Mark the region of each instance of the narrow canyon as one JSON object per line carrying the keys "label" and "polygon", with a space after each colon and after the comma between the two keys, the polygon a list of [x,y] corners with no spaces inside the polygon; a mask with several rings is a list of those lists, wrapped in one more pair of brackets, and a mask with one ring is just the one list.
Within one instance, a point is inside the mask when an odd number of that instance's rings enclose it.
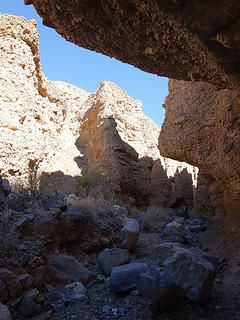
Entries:
{"label": "narrow canyon", "polygon": [[169,77],[169,93],[165,100],[165,120],[161,128],[142,112],[142,101],[134,99],[114,83],[103,80],[96,92],[88,92],[65,82],[49,80],[41,70],[40,51],[36,21],[7,14],[0,14],[0,257],[0,319],[65,320],[72,319],[167,320],[205,319],[240,320],[240,151],[240,115],[240,68],[240,3],[234,0],[210,1],[147,1],[131,0],[97,1],[25,0],[25,5],[33,5],[45,25],[76,45],[108,55],[145,71]]}

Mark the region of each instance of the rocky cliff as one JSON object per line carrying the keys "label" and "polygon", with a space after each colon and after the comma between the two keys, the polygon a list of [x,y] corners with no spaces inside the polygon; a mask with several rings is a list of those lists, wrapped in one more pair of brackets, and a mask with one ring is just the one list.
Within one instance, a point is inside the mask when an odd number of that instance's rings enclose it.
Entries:
{"label": "rocky cliff", "polygon": [[83,122],[80,129],[80,135],[77,141],[77,145],[81,153],[85,154],[87,158],[89,168],[102,171],[108,175],[114,191],[131,195],[140,202],[150,200],[169,206],[173,205],[178,200],[182,200],[191,206],[193,199],[193,192],[197,176],[197,169],[185,163],[181,163],[173,160],[161,157],[157,146],[160,129],[155,123],[142,112],[142,103],[129,97],[122,89],[112,83],[107,82],[103,82],[98,90],[87,99],[86,103],[88,109],[83,118]]}
{"label": "rocky cliff", "polygon": [[165,102],[166,116],[159,139],[159,147],[162,155],[181,161],[185,161],[201,168],[218,182],[221,188],[226,211],[235,213],[239,213],[240,205],[240,166],[239,147],[240,143],[239,126],[239,116],[240,96],[238,91],[224,90],[216,91],[209,85],[201,82],[193,84],[189,82],[171,80],[169,83],[169,94]]}
{"label": "rocky cliff", "polygon": [[53,1],[43,0],[26,0],[25,3],[32,4],[43,19],[43,24],[54,29],[69,41],[88,49],[93,50],[129,63],[145,71],[172,78],[193,81],[203,81],[208,82],[219,88],[240,88],[239,64],[240,34],[240,2],[235,0],[221,0],[220,5],[218,0],[205,1],[163,0],[107,0],[103,1],[89,0],[80,1],[68,0],[64,1],[58,0]]}
{"label": "rocky cliff", "polygon": [[0,22],[1,33],[0,38],[0,44],[2,48],[0,55],[0,120],[0,149],[1,155],[0,162],[1,174],[13,183],[27,182],[36,170],[39,175],[44,174],[43,185],[47,183],[48,189],[60,188],[72,182],[72,177],[80,175],[83,167],[101,171],[106,174],[114,191],[130,195],[140,202],[154,201],[163,205],[172,206],[179,200],[192,206],[197,174],[197,169],[189,165],[161,157],[157,146],[160,129],[153,121],[143,114],[141,102],[133,99],[117,86],[112,83],[103,82],[98,90],[92,94],[66,83],[61,82],[49,81],[41,71],[38,37],[34,21],[28,21],[23,18],[9,15],[0,15]]}
{"label": "rocky cliff", "polygon": [[0,150],[0,162],[1,174],[12,180],[26,180],[30,170],[34,166],[42,171],[55,171],[60,170],[67,175],[79,174],[80,170],[73,159],[80,153],[74,144],[79,123],[78,119],[82,117],[84,110],[83,102],[88,97],[89,93],[66,83],[49,81],[41,71],[38,37],[36,29],[36,22],[9,15],[0,15],[0,43],[1,47],[0,56]]}

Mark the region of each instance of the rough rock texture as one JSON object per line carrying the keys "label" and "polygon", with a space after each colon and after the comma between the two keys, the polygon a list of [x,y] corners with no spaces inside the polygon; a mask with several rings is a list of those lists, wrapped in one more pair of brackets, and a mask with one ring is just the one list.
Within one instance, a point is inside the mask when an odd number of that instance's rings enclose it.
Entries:
{"label": "rough rock texture", "polygon": [[11,187],[8,180],[6,179],[2,179],[1,175],[0,177],[0,206],[4,205],[5,202],[8,195],[9,195],[11,191]]}
{"label": "rough rock texture", "polygon": [[125,249],[116,248],[112,248],[112,249],[107,248],[102,252],[101,252],[97,259],[102,269],[106,275],[110,275],[113,267],[114,267],[129,263],[131,259],[129,251]]}
{"label": "rough rock texture", "polygon": [[144,202],[151,200],[167,206],[172,206],[179,200],[191,206],[194,198],[194,187],[196,183],[197,169],[189,165],[161,157],[157,146],[160,129],[152,120],[143,114],[141,102],[133,99],[117,86],[108,82],[103,82],[98,90],[92,94],[66,83],[61,82],[49,81],[41,71],[38,37],[34,21],[28,21],[21,17],[16,17],[9,15],[0,15],[0,43],[2,47],[0,54],[0,164],[2,176],[9,178],[11,184],[31,180],[34,188],[35,173],[41,177],[41,186],[49,191],[65,187],[66,191],[72,183],[72,177],[81,174],[81,169],[85,166],[92,169],[101,171],[107,175],[114,191],[130,195]]}
{"label": "rough rock texture", "polygon": [[130,218],[127,217],[123,219],[123,227],[120,231],[120,241],[119,245],[122,249],[123,248],[130,250],[135,245],[139,238],[140,230],[140,226],[137,220]]}
{"label": "rough rock texture", "polygon": [[76,281],[80,281],[84,283],[88,282],[92,276],[91,272],[80,263],[74,258],[70,256],[62,254],[63,255],[50,255],[48,258],[48,266],[47,264],[48,273],[52,278],[53,279],[59,282],[64,283],[70,283]]}
{"label": "rough rock texture", "polygon": [[139,277],[141,273],[146,273],[148,269],[148,268],[147,264],[143,263],[136,262],[132,263],[115,267],[112,268],[112,270],[109,284],[112,291],[119,294],[131,291],[135,289],[136,289],[136,284]]}
{"label": "rough rock texture", "polygon": [[204,171],[205,170],[200,169],[198,175],[197,185],[196,190],[196,195],[194,201],[194,210],[204,215],[211,213],[215,215],[220,218],[224,216],[226,212],[224,208],[224,204],[223,195],[219,183],[211,175]]}
{"label": "rough rock texture", "polygon": [[62,1],[32,0],[33,5],[43,19],[43,24],[54,29],[68,40],[88,49],[93,50],[129,63],[145,71],[173,78],[194,81],[207,81],[220,88],[240,88],[239,68],[240,28],[239,18],[240,14],[240,2],[235,0],[222,0],[220,6],[218,0],[207,1],[197,0],[193,1],[175,0],[152,1],[146,0],[112,0],[100,1],[86,0],[77,2],[73,0]]}
{"label": "rough rock texture", "polygon": [[6,285],[8,290],[11,297],[16,298],[20,296],[22,292],[22,286],[20,282],[15,275],[10,271],[6,269],[2,268],[0,270],[0,278]]}
{"label": "rough rock texture", "polygon": [[183,287],[187,296],[191,301],[206,302],[211,295],[211,292],[216,274],[216,270],[215,266],[211,263],[212,261],[216,262],[215,258],[207,255],[199,250],[195,250],[188,249],[174,242],[170,242],[168,243],[162,244],[157,247],[156,250],[161,258],[163,258],[163,263],[165,267],[165,271],[169,274],[171,279],[176,283]]}
{"label": "rough rock texture", "polygon": [[0,43],[1,47],[0,56],[0,152],[1,156],[0,165],[2,175],[9,178],[11,182],[21,179],[21,181],[27,180],[31,172],[36,169],[49,172],[60,171],[66,175],[80,174],[80,170],[73,158],[80,154],[75,145],[76,131],[79,127],[79,122],[84,112],[83,101],[90,95],[83,90],[66,83],[49,81],[41,71],[38,37],[35,20],[28,21],[22,17],[17,17],[9,15],[0,15]]}
{"label": "rough rock texture", "polygon": [[4,305],[0,303],[0,320],[10,320],[12,319],[9,311],[7,307],[7,306]]}
{"label": "rough rock texture", "polygon": [[213,178],[208,177],[208,183],[203,183],[210,186],[210,196],[213,206],[221,206],[221,197],[219,188],[216,183],[220,184],[225,210],[228,212],[239,213],[240,205],[240,156],[239,149],[240,141],[239,128],[240,120],[239,116],[240,96],[239,91],[224,90],[216,91],[209,85],[201,82],[193,84],[189,82],[171,80],[169,83],[169,94],[165,102],[166,114],[159,140],[159,147],[162,155],[181,161],[185,161],[200,168]]}
{"label": "rough rock texture", "polygon": [[149,273],[140,274],[139,278],[136,285],[138,290],[145,296],[149,297],[157,307],[165,309],[170,308],[178,302],[183,298],[185,294],[184,289],[173,281],[169,277],[166,273],[162,272],[147,272]]}
{"label": "rough rock texture", "polygon": [[76,143],[81,153],[85,154],[88,168],[103,172],[106,176],[110,178],[110,183],[114,191],[131,195],[138,201],[145,201],[150,199],[160,204],[171,206],[175,204],[177,200],[181,200],[191,206],[194,196],[193,192],[196,181],[198,169],[183,163],[161,157],[157,146],[160,129],[152,120],[143,114],[141,102],[130,97],[124,91],[114,84],[109,82],[102,82],[100,88],[93,94],[89,98],[86,103],[90,107],[85,114],[81,128],[79,137]]}

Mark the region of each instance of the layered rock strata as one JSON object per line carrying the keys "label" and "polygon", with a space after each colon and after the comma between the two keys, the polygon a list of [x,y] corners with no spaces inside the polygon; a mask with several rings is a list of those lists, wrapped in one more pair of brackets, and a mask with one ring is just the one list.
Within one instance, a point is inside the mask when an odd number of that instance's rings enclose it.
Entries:
{"label": "layered rock strata", "polygon": [[50,189],[68,187],[73,181],[73,177],[81,174],[81,170],[85,167],[102,172],[106,175],[113,190],[119,193],[123,193],[143,202],[153,201],[168,206],[173,206],[178,200],[192,206],[197,173],[197,169],[189,165],[161,157],[157,146],[160,129],[154,122],[143,114],[141,102],[131,98],[121,89],[112,83],[103,82],[98,90],[92,94],[66,83],[53,81],[49,81],[41,71],[38,38],[35,22],[8,15],[0,15],[0,22],[1,33],[0,42],[2,49],[0,53],[0,155],[0,166],[2,176],[9,179],[12,184],[19,182],[34,183],[33,179],[37,180],[36,174],[43,177],[42,185]]}
{"label": "layered rock strata", "polygon": [[[208,179],[213,201],[221,206],[221,202],[215,200],[220,192],[214,180],[218,183],[221,189],[224,204],[226,212],[239,213],[240,207],[240,155],[239,151],[240,141],[239,127],[240,121],[239,115],[240,97],[239,91],[224,90],[216,91],[208,84],[200,82],[195,84],[188,82],[172,80],[169,83],[169,94],[165,102],[166,116],[159,139],[159,146],[161,154],[179,161],[185,161],[200,168],[209,175]],[[204,185],[206,185],[206,176]]]}
{"label": "layered rock strata", "polygon": [[240,88],[239,64],[240,60],[239,52],[240,46],[240,2],[235,0],[222,0],[220,6],[218,0],[207,1],[197,0],[193,1],[175,0],[165,0],[161,1],[155,0],[109,0],[101,1],[85,0],[79,1],[69,0],[65,1],[31,0],[26,3],[33,4],[38,13],[43,19],[43,24],[54,29],[69,41],[88,49],[93,50],[129,63],[145,71],[172,78],[193,81],[203,81],[208,82],[219,88]]}

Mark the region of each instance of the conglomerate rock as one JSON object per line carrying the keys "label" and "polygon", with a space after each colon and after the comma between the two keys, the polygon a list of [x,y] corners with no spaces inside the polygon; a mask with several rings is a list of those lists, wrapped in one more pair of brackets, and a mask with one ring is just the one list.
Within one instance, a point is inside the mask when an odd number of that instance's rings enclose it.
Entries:
{"label": "conglomerate rock", "polygon": [[73,177],[81,174],[81,170],[85,167],[102,172],[107,176],[114,191],[129,195],[144,202],[151,200],[166,206],[172,206],[178,201],[182,201],[188,205],[192,206],[197,175],[197,169],[189,165],[161,157],[158,148],[158,136],[161,129],[152,120],[142,113],[142,103],[131,98],[121,89],[113,83],[103,82],[98,90],[92,94],[67,83],[53,81],[49,81],[41,71],[39,45],[35,21],[9,15],[0,15],[0,44],[2,48],[0,52],[0,164],[2,176],[8,178],[12,184],[24,182],[34,184],[34,180],[41,176],[42,187],[51,190],[67,188],[73,183]]}
{"label": "conglomerate rock", "polygon": [[206,175],[204,185],[211,185],[210,195],[212,198],[213,206],[222,206],[219,195],[220,191],[214,180],[220,185],[226,212],[239,213],[240,205],[240,157],[239,148],[240,144],[239,125],[239,116],[240,96],[239,91],[227,90],[215,91],[210,85],[202,82],[191,84],[193,83],[183,81],[171,80],[169,83],[169,94],[165,101],[166,117],[161,130],[159,141],[159,147],[162,155],[181,161],[185,161],[202,169],[213,178],[208,177],[208,183],[206,183]]}
{"label": "conglomerate rock", "polygon": [[102,1],[90,0],[83,0],[79,1],[69,0],[64,1],[32,0],[31,2],[43,20],[43,24],[54,29],[69,41],[88,49],[93,50],[129,63],[145,71],[172,78],[194,81],[206,81],[220,88],[240,88],[239,64],[240,58],[239,54],[240,44],[240,2],[235,0],[217,0],[207,1],[197,0],[193,1],[175,0],[106,0]]}

